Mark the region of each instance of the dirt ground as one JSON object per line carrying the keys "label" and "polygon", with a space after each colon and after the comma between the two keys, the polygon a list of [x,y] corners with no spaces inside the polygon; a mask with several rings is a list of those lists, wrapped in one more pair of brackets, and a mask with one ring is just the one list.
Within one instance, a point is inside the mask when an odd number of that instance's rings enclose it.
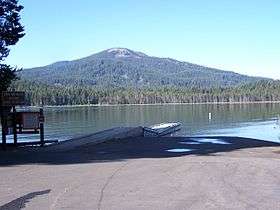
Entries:
{"label": "dirt ground", "polygon": [[206,209],[280,209],[280,144],[250,139],[231,137],[188,138],[184,137],[168,137],[164,138],[135,138],[111,141],[96,145],[79,146],[70,151],[58,151],[42,148],[9,149],[8,151],[0,151],[0,209],[84,209]]}

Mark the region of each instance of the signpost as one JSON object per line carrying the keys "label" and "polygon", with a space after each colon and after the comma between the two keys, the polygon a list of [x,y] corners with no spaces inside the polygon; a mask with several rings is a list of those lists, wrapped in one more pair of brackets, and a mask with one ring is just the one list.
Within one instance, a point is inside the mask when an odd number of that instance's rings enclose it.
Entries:
{"label": "signpost", "polygon": [[[44,116],[42,107],[39,111],[25,111],[17,112],[15,106],[20,105],[25,105],[25,93],[17,91],[6,91],[1,93],[0,94],[0,104],[2,131],[2,145],[5,150],[6,144],[6,135],[13,134],[14,140],[14,145],[16,146],[18,145],[17,138],[17,134],[40,134],[40,141],[32,142],[22,142],[18,144],[25,145],[29,145],[40,144],[42,147],[46,143],[53,143],[58,141],[56,140],[52,140],[44,141]],[[12,113],[11,111],[12,108]]]}
{"label": "signpost", "polygon": [[16,113],[15,106],[18,105],[24,105],[25,103],[25,94],[24,92],[16,91],[5,91],[0,94],[1,99],[0,101],[1,103],[1,114],[2,134],[2,145],[5,150],[6,144],[6,137],[8,129],[7,122],[7,115],[9,115],[12,106],[12,123],[13,127],[14,143],[16,146],[17,142],[17,134],[15,118],[16,118]]}

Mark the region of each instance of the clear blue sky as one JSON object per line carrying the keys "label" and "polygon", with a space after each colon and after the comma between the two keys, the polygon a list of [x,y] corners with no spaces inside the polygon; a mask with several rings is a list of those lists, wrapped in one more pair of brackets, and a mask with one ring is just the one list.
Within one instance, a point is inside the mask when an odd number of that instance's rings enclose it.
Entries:
{"label": "clear blue sky", "polygon": [[22,22],[25,27],[26,35],[16,46],[12,47],[7,63],[23,67],[32,67],[46,65],[56,61],[76,59],[113,47],[124,47],[143,52],[149,55],[161,57],[168,57],[241,73],[251,75],[263,76],[280,79],[280,1],[276,0],[18,0],[25,7],[22,13]]}

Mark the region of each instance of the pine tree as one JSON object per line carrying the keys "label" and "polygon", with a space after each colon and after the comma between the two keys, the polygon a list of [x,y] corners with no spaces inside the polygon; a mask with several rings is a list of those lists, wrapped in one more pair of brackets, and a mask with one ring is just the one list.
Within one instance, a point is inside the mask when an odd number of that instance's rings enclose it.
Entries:
{"label": "pine tree", "polygon": [[[0,63],[9,55],[9,46],[14,45],[24,36],[24,29],[20,22],[20,18],[19,14],[23,7],[24,6],[18,5],[18,0],[0,0]],[[0,64],[0,92],[5,91],[10,86],[11,82],[17,78],[15,73],[17,69],[5,64]]]}

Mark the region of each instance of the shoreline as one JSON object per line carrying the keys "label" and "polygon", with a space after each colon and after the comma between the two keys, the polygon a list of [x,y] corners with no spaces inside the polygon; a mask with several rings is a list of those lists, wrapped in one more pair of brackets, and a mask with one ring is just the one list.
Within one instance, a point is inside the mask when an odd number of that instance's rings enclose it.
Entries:
{"label": "shoreline", "polygon": [[[90,104],[72,105],[46,105],[42,107],[47,108],[72,107],[105,107],[124,106],[151,106],[170,105],[237,105],[256,104],[280,104],[280,101],[257,101],[253,102],[210,102],[192,103],[163,103],[145,104]],[[39,106],[29,106],[32,107],[41,107]]]}

